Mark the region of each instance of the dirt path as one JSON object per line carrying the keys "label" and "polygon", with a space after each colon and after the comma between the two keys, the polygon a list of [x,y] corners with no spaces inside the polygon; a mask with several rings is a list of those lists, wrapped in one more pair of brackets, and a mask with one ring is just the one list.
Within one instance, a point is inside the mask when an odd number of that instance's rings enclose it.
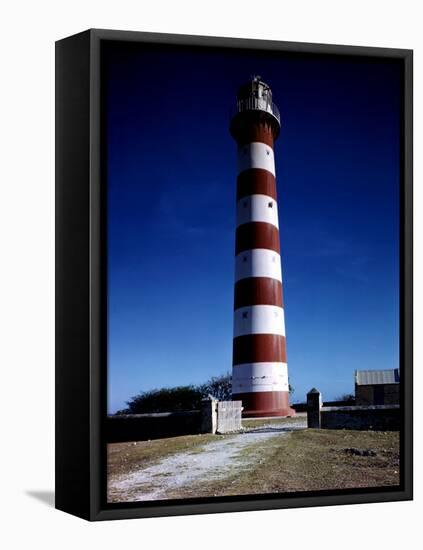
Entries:
{"label": "dirt path", "polygon": [[295,425],[285,426],[270,423],[258,428],[250,428],[239,434],[219,439],[194,450],[175,454],[164,459],[153,465],[134,471],[129,474],[112,477],[109,481],[108,491],[110,500],[114,502],[125,501],[145,501],[169,498],[169,494],[185,487],[190,487],[197,482],[226,479],[236,469],[246,470],[260,460],[260,453],[247,451],[260,448],[260,443],[276,437],[287,437],[291,431],[305,428],[305,422],[301,418]]}

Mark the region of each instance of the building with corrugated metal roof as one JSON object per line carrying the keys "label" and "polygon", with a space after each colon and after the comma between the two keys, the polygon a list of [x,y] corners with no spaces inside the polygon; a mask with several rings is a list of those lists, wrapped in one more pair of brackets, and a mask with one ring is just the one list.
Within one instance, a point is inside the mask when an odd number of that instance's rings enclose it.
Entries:
{"label": "building with corrugated metal roof", "polygon": [[400,382],[399,369],[388,369],[384,370],[355,370],[355,391],[356,405],[398,405],[400,400],[399,390],[400,386]]}

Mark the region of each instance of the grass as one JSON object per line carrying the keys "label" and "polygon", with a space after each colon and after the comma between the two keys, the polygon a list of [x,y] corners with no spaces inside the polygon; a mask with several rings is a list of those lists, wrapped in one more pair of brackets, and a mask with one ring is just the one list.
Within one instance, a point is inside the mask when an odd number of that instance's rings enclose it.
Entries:
{"label": "grass", "polygon": [[206,444],[219,438],[227,437],[229,436],[218,436],[210,434],[201,434],[145,441],[107,444],[108,475],[113,476],[123,474],[127,474],[136,469],[143,468],[173,454],[181,452],[201,452],[201,448]]}
{"label": "grass", "polygon": [[[399,484],[399,432],[375,432],[336,430],[305,430],[291,433],[290,437],[268,439],[264,445],[249,447],[245,452],[259,458],[253,468],[233,473],[230,479],[223,481],[203,484],[184,493],[185,497],[201,494],[201,496],[225,496],[234,495],[327,490],[365,487],[394,486]],[[345,451],[350,448],[371,449],[376,452],[376,456],[357,456]]]}
{"label": "grass", "polygon": [[[143,468],[162,459],[174,454],[181,452],[201,453],[203,446],[209,442],[218,440],[218,438],[231,437],[231,435],[224,435],[200,434],[145,441],[118,443],[108,444],[107,448],[108,468],[108,473],[112,476],[122,474],[127,474],[136,469]],[[277,418],[270,420],[262,420],[258,419],[250,420],[242,419],[242,428],[251,428],[264,426],[270,423],[275,424],[277,423],[290,424],[295,421],[295,418]]]}
{"label": "grass", "polygon": [[[168,492],[165,498],[186,498],[308,491],[369,487],[394,486],[399,484],[399,433],[343,430],[308,430],[292,431],[288,436],[271,438],[241,449],[242,456],[245,460],[245,466],[232,469],[224,479],[203,480],[188,487],[180,487]],[[186,436],[145,442],[112,444],[108,446],[109,475],[126,474],[136,469],[142,468],[172,454],[187,451],[200,453],[206,443],[233,436],[206,435]],[[348,452],[351,448],[374,451],[376,456],[361,456]],[[270,421],[243,421],[244,427],[261,427]]]}

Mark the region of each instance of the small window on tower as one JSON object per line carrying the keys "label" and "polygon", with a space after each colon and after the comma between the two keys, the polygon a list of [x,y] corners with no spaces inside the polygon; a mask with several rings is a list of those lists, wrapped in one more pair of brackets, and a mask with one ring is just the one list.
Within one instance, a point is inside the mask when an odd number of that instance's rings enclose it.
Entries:
{"label": "small window on tower", "polygon": [[248,203],[246,202],[248,201],[243,201],[243,207],[246,208]]}
{"label": "small window on tower", "polygon": [[270,155],[270,151],[268,150],[266,150],[267,157],[268,156]]}
{"label": "small window on tower", "polygon": [[273,202],[269,202],[268,205],[269,208],[273,208]]}
{"label": "small window on tower", "polygon": [[247,261],[247,256],[244,256],[243,258],[243,262],[246,263]]}
{"label": "small window on tower", "polygon": [[248,317],[248,312],[243,312],[242,314],[242,318],[245,319],[249,318]]}

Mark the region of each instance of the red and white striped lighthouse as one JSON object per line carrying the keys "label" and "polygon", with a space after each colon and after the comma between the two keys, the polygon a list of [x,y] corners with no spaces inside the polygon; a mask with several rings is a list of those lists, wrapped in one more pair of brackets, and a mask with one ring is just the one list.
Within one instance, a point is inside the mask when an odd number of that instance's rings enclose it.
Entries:
{"label": "red and white striped lighthouse", "polygon": [[282,280],[274,156],[274,142],[280,133],[280,117],[278,109],[273,102],[271,89],[257,76],[240,88],[237,97],[237,110],[231,121],[230,131],[238,146],[237,209],[236,226],[234,321],[232,391],[233,399],[242,400],[244,409],[243,415],[251,417],[278,416],[291,416],[296,413],[289,405],[289,394],[284,315],[282,292]]}

